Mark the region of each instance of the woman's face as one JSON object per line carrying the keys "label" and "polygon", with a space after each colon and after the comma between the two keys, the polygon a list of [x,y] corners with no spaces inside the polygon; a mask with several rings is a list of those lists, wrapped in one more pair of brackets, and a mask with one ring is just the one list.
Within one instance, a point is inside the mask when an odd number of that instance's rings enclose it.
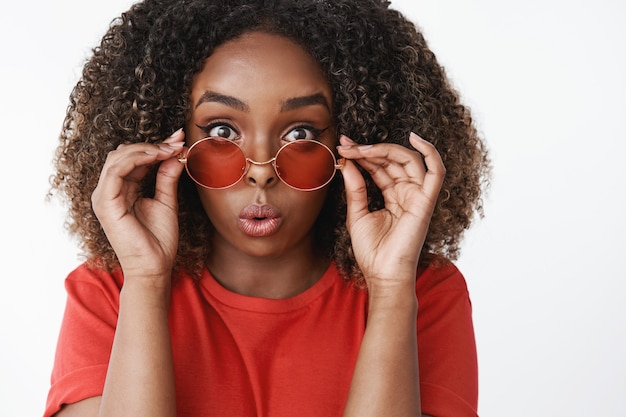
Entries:
{"label": "woman's face", "polygon": [[[332,98],[331,89],[318,64],[306,51],[290,40],[281,36],[258,32],[251,32],[218,47],[206,61],[201,72],[196,75],[192,83],[190,118],[185,126],[188,146],[207,136],[220,136],[236,142],[243,150],[247,158],[259,162],[267,161],[274,157],[281,146],[293,140],[316,139],[333,149],[336,144],[332,114]],[[217,190],[198,187],[202,204],[216,231],[213,241],[213,253],[223,256],[243,253],[250,256],[273,256],[292,255],[297,250],[312,251],[312,227],[326,197],[326,187],[315,191],[300,191],[290,188],[278,178],[272,164],[250,165],[247,172],[239,182],[229,188]]]}

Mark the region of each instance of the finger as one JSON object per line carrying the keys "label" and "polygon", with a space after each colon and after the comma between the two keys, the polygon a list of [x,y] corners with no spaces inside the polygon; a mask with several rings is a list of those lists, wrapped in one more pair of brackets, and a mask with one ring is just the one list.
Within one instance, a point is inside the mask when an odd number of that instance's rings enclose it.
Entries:
{"label": "finger", "polygon": [[347,218],[349,225],[355,220],[369,213],[366,187],[364,179],[362,175],[356,167],[352,160],[346,160],[342,169],[342,175],[344,182],[344,187],[346,192],[347,208]]}
{"label": "finger", "polygon": [[385,143],[381,143],[373,145],[358,145],[345,136],[340,137],[340,146],[337,148],[341,155],[350,159],[367,159],[379,165],[395,170],[398,175],[391,174],[391,176],[403,176],[408,175],[412,177],[421,178],[424,174],[426,170],[422,156],[418,153],[399,144]]}
{"label": "finger", "polygon": [[172,158],[162,163],[157,173],[154,199],[173,209],[177,209],[177,193],[178,181],[185,166],[176,159]]}
{"label": "finger", "polygon": [[423,155],[425,166],[426,164],[426,173],[424,179],[424,189],[431,192],[439,192],[446,173],[446,169],[441,157],[434,145],[418,136],[416,133],[411,132],[409,139],[412,146]]}
{"label": "finger", "polygon": [[137,184],[144,178],[152,164],[170,158],[172,154],[180,153],[184,144],[184,135],[182,127],[164,140],[162,144],[155,145],[144,143],[139,143],[127,145],[121,145],[115,150],[109,153],[100,176],[98,186],[102,194],[113,196],[117,194],[125,182],[129,182]]}
{"label": "finger", "polygon": [[139,183],[145,176],[153,164],[172,157],[175,153],[179,152],[178,148],[167,145],[155,145],[142,143],[140,144],[124,145],[109,153],[102,170],[96,190],[96,197],[107,200],[112,200],[121,196],[123,190],[128,186],[130,190],[136,189]]}
{"label": "finger", "polygon": [[399,183],[411,183],[419,185],[423,184],[424,176],[426,171],[424,163],[420,154],[403,146],[394,144],[379,144],[367,147],[344,145],[338,148],[341,156],[352,159],[368,172],[378,187],[383,191]]}
{"label": "finger", "polygon": [[163,143],[174,144],[183,143],[185,135],[184,134],[183,128],[180,128],[173,133],[167,138],[163,141]]}
{"label": "finger", "polygon": [[184,168],[184,164],[180,163],[176,157],[173,157],[163,162],[162,162],[157,173],[154,199],[177,211],[178,204],[177,197],[177,189],[180,176]]}
{"label": "finger", "polygon": [[369,173],[374,182],[379,189],[384,192],[389,188],[393,186],[396,181],[389,174],[387,170],[389,167],[388,161],[383,161],[377,162],[364,158],[352,159],[353,162],[357,164]]}
{"label": "finger", "polygon": [[401,180],[407,178],[414,182],[420,183],[426,171],[423,163],[421,157],[414,159],[410,156],[395,160],[388,157],[376,157],[362,156],[364,157],[352,159],[356,161],[373,176],[378,173],[385,175],[395,180]]}

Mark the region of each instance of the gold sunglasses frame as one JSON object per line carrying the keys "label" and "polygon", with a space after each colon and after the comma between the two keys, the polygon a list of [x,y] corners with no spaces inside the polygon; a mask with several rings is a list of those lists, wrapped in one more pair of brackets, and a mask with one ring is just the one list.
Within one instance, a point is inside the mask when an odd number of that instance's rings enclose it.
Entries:
{"label": "gold sunglasses frame", "polygon": [[[240,145],[236,143],[220,137],[214,137],[210,136],[201,139],[190,146],[185,153],[178,156],[178,161],[184,164],[188,175],[195,183],[204,188],[215,190],[226,189],[235,185],[241,181],[249,170],[250,165],[264,165],[271,164],[277,176],[281,182],[293,189],[306,192],[319,190],[329,184],[333,179],[337,171],[343,169],[343,162],[340,158],[339,162],[334,154],[328,146],[321,142],[309,139],[301,139],[286,143],[279,148],[274,157],[266,161],[259,162],[247,157]],[[187,162],[188,156],[198,144],[210,140],[217,140],[231,143],[237,147],[243,156],[246,163],[239,178],[231,184],[223,187],[211,187],[203,184],[196,180],[189,170]],[[333,172],[329,179],[323,184],[317,187],[309,189],[304,189],[296,187],[288,183],[283,179],[278,171],[276,164],[276,160],[282,150],[293,144],[302,142],[311,143],[322,146],[331,155],[333,162]]]}

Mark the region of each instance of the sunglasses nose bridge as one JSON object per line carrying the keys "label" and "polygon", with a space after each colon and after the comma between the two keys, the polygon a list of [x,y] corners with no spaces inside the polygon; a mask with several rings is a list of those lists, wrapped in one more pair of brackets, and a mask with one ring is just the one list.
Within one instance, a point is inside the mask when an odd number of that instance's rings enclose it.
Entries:
{"label": "sunglasses nose bridge", "polygon": [[247,157],[245,158],[246,162],[245,175],[248,175],[248,172],[251,166],[261,166],[271,164],[274,171],[277,176],[278,174],[276,167],[276,156],[266,161],[256,161],[252,159]]}
{"label": "sunglasses nose bridge", "polygon": [[[267,186],[276,181],[279,177],[276,168],[276,156],[266,161],[256,161],[250,158],[246,157],[245,181],[251,184]],[[262,168],[267,165],[271,165],[272,167]]]}
{"label": "sunglasses nose bridge", "polygon": [[276,157],[274,157],[266,161],[257,161],[253,160],[250,158],[246,157],[246,160],[249,164],[254,165],[258,165],[256,166],[271,164],[275,167],[275,163]]}

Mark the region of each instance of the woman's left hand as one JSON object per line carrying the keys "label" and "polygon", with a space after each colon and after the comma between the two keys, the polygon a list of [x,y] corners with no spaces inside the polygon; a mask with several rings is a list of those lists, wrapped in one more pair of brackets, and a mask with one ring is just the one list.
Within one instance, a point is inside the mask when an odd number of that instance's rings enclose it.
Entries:
{"label": "woman's left hand", "polygon": [[[383,143],[372,145],[358,145],[345,136],[340,137],[339,154],[347,160],[342,170],[347,198],[347,227],[351,237],[355,257],[363,273],[370,291],[394,289],[409,284],[414,287],[416,268],[432,215],[445,175],[445,168],[438,152],[432,144],[411,133],[410,142],[417,152],[396,144]],[[354,164],[358,164],[369,173],[384,197],[385,208],[373,212],[369,212],[365,180]]]}

